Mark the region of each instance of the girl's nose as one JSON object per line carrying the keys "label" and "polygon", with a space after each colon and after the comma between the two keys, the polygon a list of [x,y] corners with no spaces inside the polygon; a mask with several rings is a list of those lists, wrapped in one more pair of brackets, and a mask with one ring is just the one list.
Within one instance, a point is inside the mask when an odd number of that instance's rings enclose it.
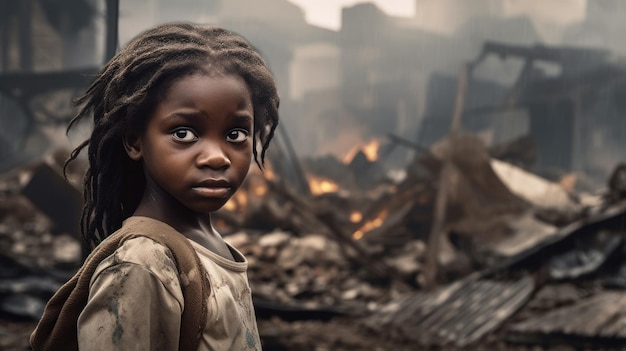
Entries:
{"label": "girl's nose", "polygon": [[196,161],[196,165],[199,167],[208,167],[214,169],[220,169],[229,167],[231,165],[231,161],[220,145],[213,143],[209,143],[203,147],[202,152],[197,156]]}

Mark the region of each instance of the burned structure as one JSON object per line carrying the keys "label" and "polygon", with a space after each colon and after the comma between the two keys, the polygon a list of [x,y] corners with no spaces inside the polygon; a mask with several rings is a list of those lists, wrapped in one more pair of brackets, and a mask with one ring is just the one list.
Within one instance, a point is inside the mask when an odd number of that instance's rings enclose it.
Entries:
{"label": "burned structure", "polygon": [[[554,179],[569,172],[579,172],[591,178],[596,184],[602,184],[614,165],[622,160],[619,151],[624,128],[621,118],[623,110],[625,68],[623,59],[606,50],[564,47],[551,47],[542,45],[524,46],[492,42],[485,42],[480,55],[471,63],[475,71],[480,69],[480,65],[491,56],[501,60],[519,60],[522,65],[512,86],[506,86],[478,79],[470,80],[466,107],[463,114],[463,127],[475,133],[489,133],[490,144],[495,148],[501,143],[524,139],[526,151],[534,159],[525,161],[532,171]],[[431,145],[448,133],[452,112],[452,93],[456,87],[456,77],[434,75],[428,88],[432,90],[420,134],[423,145]]]}
{"label": "burned structure", "polygon": [[[370,3],[343,9],[344,26],[339,33],[306,25],[303,14],[294,5],[275,1],[269,4],[289,15],[274,14],[272,23],[236,17],[240,3],[234,1],[222,6],[210,5],[211,14],[231,14],[222,24],[237,29],[267,53],[284,90],[284,122],[269,154],[268,168],[262,173],[254,170],[239,193],[215,217],[222,234],[250,259],[250,279],[265,349],[310,349],[312,345],[338,350],[401,349],[549,349],[553,344],[574,348],[614,347],[626,341],[620,304],[625,301],[624,236],[625,203],[624,166],[616,167],[621,156],[612,152],[622,144],[623,65],[610,51],[576,47],[475,40],[432,33],[388,16]],[[60,53],[72,50],[50,50],[85,22],[65,19],[51,1],[10,2],[1,25],[0,118],[0,336],[0,348],[21,348],[46,300],[80,262],[80,245],[71,229],[81,203],[78,191],[61,178],[64,149],[41,157],[41,151],[53,148],[49,142],[27,149],[21,140],[37,141],[45,125],[63,126],[71,116],[71,107],[55,103],[68,100],[87,83],[85,75],[98,69],[100,55],[80,64],[65,62]],[[528,33],[528,42],[541,40],[526,19],[485,20],[488,29]],[[518,63],[510,85],[492,79],[491,65],[512,60]],[[107,22],[99,53],[108,58],[115,49],[116,26]],[[115,12],[116,1],[75,1],[71,5]],[[23,17],[31,19],[32,30],[47,32],[47,49],[41,49],[41,35],[28,44],[29,33]],[[292,77],[308,70],[315,72],[314,87],[302,87],[308,76]],[[458,62],[468,67],[465,85],[459,85]],[[80,176],[80,168],[69,172]]]}
{"label": "burned structure", "polygon": [[[34,161],[50,147],[57,147],[52,139],[43,132],[46,126],[57,127],[66,125],[73,114],[72,99],[88,86],[89,76],[96,73],[106,58],[112,56],[117,47],[117,23],[118,1],[69,1],[60,6],[55,1],[2,1],[3,10],[0,28],[0,107],[2,111],[0,115],[0,170],[5,171],[29,161]],[[96,28],[99,24],[98,17],[101,12],[108,13],[104,24],[104,39]],[[104,43],[99,48],[98,43]]]}

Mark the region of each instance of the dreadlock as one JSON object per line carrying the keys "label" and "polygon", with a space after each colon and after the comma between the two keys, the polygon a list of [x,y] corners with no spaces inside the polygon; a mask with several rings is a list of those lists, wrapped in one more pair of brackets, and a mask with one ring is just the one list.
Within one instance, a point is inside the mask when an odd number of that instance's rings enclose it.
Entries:
{"label": "dreadlock", "polygon": [[[84,95],[75,102],[81,108],[68,125],[67,132],[80,120],[93,114],[93,129],[90,137],[72,151],[64,167],[76,159],[82,150],[87,147],[89,167],[84,178],[84,202],[81,218],[81,232],[88,246],[92,248],[122,226],[122,221],[131,216],[139,203],[145,183],[141,166],[129,158],[123,146],[123,138],[129,131],[138,133],[143,130],[164,86],[177,78],[199,72],[204,72],[207,66],[219,73],[237,75],[245,81],[251,93],[254,115],[253,155],[258,167],[263,168],[266,153],[278,123],[278,111],[279,99],[273,75],[258,52],[241,36],[220,27],[189,24],[165,24],[146,31],[134,38],[114,57],[103,68],[95,78]],[[260,156],[257,152],[257,142],[261,146]]]}

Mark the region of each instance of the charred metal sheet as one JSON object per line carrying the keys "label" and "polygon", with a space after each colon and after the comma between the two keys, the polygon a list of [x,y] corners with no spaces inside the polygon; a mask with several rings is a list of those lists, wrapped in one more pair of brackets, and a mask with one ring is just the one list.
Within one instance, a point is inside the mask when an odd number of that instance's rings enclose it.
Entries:
{"label": "charred metal sheet", "polygon": [[511,341],[517,342],[546,344],[563,343],[584,347],[593,345],[598,346],[623,346],[626,342],[626,292],[605,291],[571,305],[550,311],[542,315],[530,318],[510,326],[507,330],[507,338]]}
{"label": "charred metal sheet", "polygon": [[619,254],[619,250],[623,241],[622,237],[602,232],[596,235],[583,238],[589,240],[579,240],[573,249],[553,257],[549,260],[548,267],[550,277],[555,280],[571,279],[575,279],[595,273],[599,269],[604,266],[611,257]]}
{"label": "charred metal sheet", "polygon": [[35,206],[52,220],[54,224],[53,232],[58,234],[61,233],[67,233],[81,241],[80,229],[79,224],[82,205],[82,197],[80,191],[75,188],[66,181],[61,174],[55,170],[46,163],[44,161],[34,169],[32,178],[29,182],[22,190],[22,194],[28,198]]}
{"label": "charred metal sheet", "polygon": [[577,239],[589,235],[593,235],[600,230],[623,230],[626,219],[626,200],[620,200],[620,201],[596,208],[589,209],[589,211],[578,220],[558,229],[555,233],[547,236],[540,242],[517,255],[507,261],[495,264],[492,268],[493,272],[509,270],[513,270],[522,267],[530,270],[535,269],[545,263],[544,258],[554,256],[573,249],[571,244]]}
{"label": "charred metal sheet", "polygon": [[515,281],[501,281],[471,278],[456,282],[438,291],[414,295],[397,304],[391,312],[383,320],[393,324],[408,338],[420,344],[431,346],[440,346],[453,345],[459,347],[463,347],[471,344],[499,326],[527,302],[535,288],[534,280],[528,276]]}

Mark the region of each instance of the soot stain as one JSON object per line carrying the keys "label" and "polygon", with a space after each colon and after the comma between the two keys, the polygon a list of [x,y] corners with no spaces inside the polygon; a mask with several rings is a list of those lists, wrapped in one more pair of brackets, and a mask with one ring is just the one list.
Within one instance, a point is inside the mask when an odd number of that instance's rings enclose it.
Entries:
{"label": "soot stain", "polygon": [[246,339],[247,347],[252,349],[256,347],[256,340],[254,336],[254,335],[249,328],[247,328],[246,333]]}
{"label": "soot stain", "polygon": [[112,335],[112,340],[115,345],[121,340],[123,333],[123,329],[120,322],[119,311],[119,303],[116,297],[109,302],[108,311],[115,316],[115,324]]}

